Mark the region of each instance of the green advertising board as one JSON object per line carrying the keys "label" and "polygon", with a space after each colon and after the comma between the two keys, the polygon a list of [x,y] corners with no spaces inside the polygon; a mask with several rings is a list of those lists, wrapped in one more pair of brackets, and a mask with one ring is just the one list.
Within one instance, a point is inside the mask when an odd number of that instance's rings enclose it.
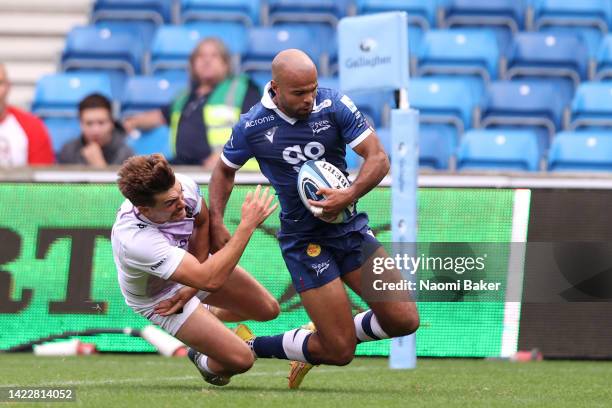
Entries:
{"label": "green advertising board", "polygon": [[[0,185],[0,337],[0,351],[54,334],[97,328],[118,329],[127,327],[140,328],[149,323],[126,306],[118,286],[109,237],[111,227],[122,198],[114,184],[38,184],[17,183]],[[489,189],[432,189],[419,190],[418,239],[424,242],[510,242],[513,222],[514,191]],[[422,322],[417,337],[417,354],[423,356],[496,356],[500,354],[504,315],[504,303],[461,303],[421,302],[419,308]],[[294,328],[307,322],[308,318],[292,286],[275,237],[279,224],[278,218],[273,216],[256,232],[240,262],[257,279],[280,301],[282,313],[275,321],[250,324],[256,334],[273,334]],[[359,201],[359,209],[368,212],[371,226],[381,242],[390,241],[390,188],[379,187]],[[155,351],[143,339],[117,334],[106,334],[86,338],[103,351]],[[232,194],[226,214],[226,221],[231,231],[238,225],[242,200],[251,186],[237,185]],[[360,344],[357,353],[364,355],[387,355],[389,346],[388,341]],[[355,310],[368,308],[361,300],[351,294]]]}

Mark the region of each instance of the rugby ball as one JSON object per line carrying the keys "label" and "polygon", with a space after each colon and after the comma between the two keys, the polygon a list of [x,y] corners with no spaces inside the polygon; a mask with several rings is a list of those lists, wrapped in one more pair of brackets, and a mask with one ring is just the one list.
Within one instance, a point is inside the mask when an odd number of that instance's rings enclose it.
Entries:
{"label": "rugby ball", "polygon": [[[323,200],[327,197],[315,193],[321,188],[345,189],[349,187],[350,183],[342,171],[335,166],[325,161],[319,160],[309,160],[301,166],[298,176],[298,184],[297,186],[300,197],[304,205],[316,216],[321,214],[322,210],[318,207],[314,207],[309,204],[307,200],[319,201]],[[352,216],[355,210],[355,206],[352,202],[348,207],[343,210],[334,220],[323,220],[332,223],[342,223]]]}

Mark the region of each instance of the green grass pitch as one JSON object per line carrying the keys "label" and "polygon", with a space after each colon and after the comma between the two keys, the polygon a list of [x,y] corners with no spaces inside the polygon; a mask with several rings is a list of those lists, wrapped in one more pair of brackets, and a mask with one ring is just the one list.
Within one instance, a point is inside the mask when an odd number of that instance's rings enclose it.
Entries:
{"label": "green grass pitch", "polygon": [[507,407],[511,406],[548,407],[609,407],[612,403],[612,362],[567,362],[548,361],[532,363],[514,363],[498,361],[420,359],[416,370],[399,371],[387,369],[387,360],[382,358],[359,358],[346,367],[319,366],[310,372],[299,391],[287,390],[286,379],[288,362],[275,360],[258,360],[252,370],[233,379],[230,385],[220,388],[205,384],[187,358],[166,358],[155,355],[104,355],[80,357],[35,357],[29,354],[0,354],[0,387],[15,386],[76,387],[77,402],[63,403],[0,403],[0,406],[103,407],[261,407],[410,407]]}

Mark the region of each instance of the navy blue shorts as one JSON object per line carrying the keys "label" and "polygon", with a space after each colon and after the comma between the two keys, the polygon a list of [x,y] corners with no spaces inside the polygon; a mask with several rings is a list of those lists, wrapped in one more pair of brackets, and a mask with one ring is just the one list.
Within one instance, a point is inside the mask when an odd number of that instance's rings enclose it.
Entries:
{"label": "navy blue shorts", "polygon": [[314,288],[318,288],[343,275],[357,269],[363,265],[369,255],[364,253],[365,249],[369,251],[381,245],[375,237],[368,225],[359,230],[351,232],[339,237],[329,238],[317,238],[310,241],[285,237],[279,239],[282,254],[292,279],[294,287],[298,293]]}

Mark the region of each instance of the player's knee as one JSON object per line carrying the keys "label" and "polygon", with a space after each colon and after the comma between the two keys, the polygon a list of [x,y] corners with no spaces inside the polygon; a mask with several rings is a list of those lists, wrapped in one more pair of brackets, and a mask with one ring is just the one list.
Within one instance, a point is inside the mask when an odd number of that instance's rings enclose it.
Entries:
{"label": "player's knee", "polygon": [[341,366],[349,364],[353,360],[355,353],[356,345],[356,341],[353,337],[352,339],[346,338],[336,339],[333,343],[329,344],[325,347],[326,364]]}
{"label": "player's knee", "polygon": [[232,356],[227,363],[228,363],[229,368],[233,373],[238,374],[243,373],[249,370],[253,366],[254,362],[254,357],[250,351],[247,353],[241,353],[237,355]]}
{"label": "player's knee", "polygon": [[260,308],[256,311],[257,315],[254,320],[259,321],[269,321],[275,319],[280,313],[280,306],[277,300],[271,297],[263,303]]}
{"label": "player's knee", "polygon": [[420,323],[418,312],[415,307],[409,310],[397,315],[393,320],[393,321],[389,328],[385,330],[391,337],[405,336],[416,332],[419,327]]}

